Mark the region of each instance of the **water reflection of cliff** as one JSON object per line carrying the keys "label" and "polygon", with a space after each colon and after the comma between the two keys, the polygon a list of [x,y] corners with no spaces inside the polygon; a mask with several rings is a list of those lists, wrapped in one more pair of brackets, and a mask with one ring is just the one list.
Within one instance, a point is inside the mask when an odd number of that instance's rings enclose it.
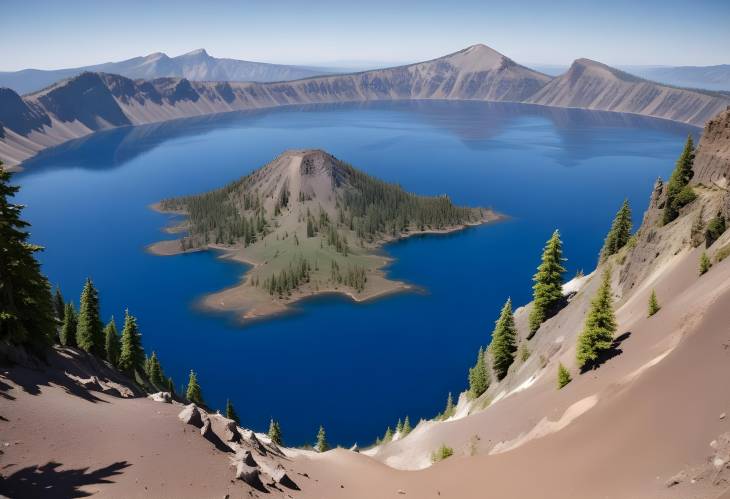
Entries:
{"label": "water reflection of cliff", "polygon": [[[169,140],[200,135],[219,128],[242,128],[255,127],[263,118],[284,118],[277,122],[277,126],[306,127],[313,113],[363,111],[386,111],[404,115],[403,121],[411,120],[456,135],[467,147],[478,149],[509,146],[499,140],[499,135],[511,128],[534,125],[536,118],[552,125],[554,136],[530,137],[530,140],[556,140],[555,160],[567,166],[595,156],[600,148],[591,147],[592,143],[600,139],[600,134],[586,132],[588,128],[638,128],[666,133],[698,135],[700,129],[666,120],[611,112],[547,107],[526,104],[459,101],[385,101],[365,103],[308,105],[239,112],[177,120],[156,124],[121,128],[100,132],[44,151],[24,164],[28,175],[40,169],[74,167],[93,169],[105,169],[117,167]],[[630,142],[624,151],[616,151],[616,155],[632,153]],[[398,141],[397,133],[391,141]]]}

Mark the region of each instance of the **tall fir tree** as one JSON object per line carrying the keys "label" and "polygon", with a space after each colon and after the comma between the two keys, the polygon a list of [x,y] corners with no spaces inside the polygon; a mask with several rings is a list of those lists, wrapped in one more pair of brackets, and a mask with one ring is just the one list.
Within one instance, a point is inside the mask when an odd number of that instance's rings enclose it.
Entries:
{"label": "tall fir tree", "polygon": [[154,350],[151,355],[149,360],[148,377],[149,381],[157,388],[160,389],[164,388],[165,384],[165,378],[157,355]]}
{"label": "tall fir tree", "polygon": [[230,399],[227,399],[226,406],[226,418],[227,418],[234,421],[237,426],[240,426],[240,420]]}
{"label": "tall fir tree", "polygon": [[190,372],[188,384],[186,392],[186,399],[198,405],[204,405],[202,394],[202,392],[197,380],[197,375],[192,369]]}
{"label": "tall fir tree", "polygon": [[64,308],[64,316],[59,337],[62,345],[70,347],[76,347],[77,315],[73,302],[66,302]]}
{"label": "tall fir tree", "polygon": [[613,308],[613,303],[611,287],[611,272],[608,268],[603,275],[603,280],[597,294],[593,300],[582,332],[578,339],[576,358],[579,367],[583,368],[599,359],[601,353],[611,348],[617,326]]}
{"label": "tall fir tree", "polygon": [[401,434],[403,429],[403,424],[401,419],[399,418],[397,423],[395,432],[398,434]]}
{"label": "tall fir tree", "polygon": [[631,236],[632,222],[631,218],[632,214],[628,200],[624,200],[622,206],[615,216],[608,234],[607,235],[600,256],[600,261],[604,261],[610,256],[616,253],[626,245]]}
{"label": "tall fir tree", "polygon": [[502,308],[499,319],[496,322],[496,326],[492,335],[491,350],[493,358],[493,366],[498,380],[502,380],[506,375],[510,366],[514,360],[515,353],[517,349],[516,338],[516,330],[512,308],[511,299],[508,299]]}
{"label": "tall fir tree", "polygon": [[100,357],[105,357],[105,340],[103,330],[103,325],[100,318],[98,293],[91,279],[87,278],[81,297],[80,302],[76,340],[78,346],[88,352]]}
{"label": "tall fir tree", "polygon": [[321,453],[326,451],[330,449],[326,436],[325,428],[321,425],[318,432],[317,437],[316,445],[315,447],[317,451]]}
{"label": "tall fir tree", "polygon": [[54,292],[53,301],[55,313],[59,323],[63,321],[65,313],[65,305],[64,300],[59,287],[56,287]]}
{"label": "tall fir tree", "polygon": [[145,354],[141,343],[141,335],[138,329],[136,318],[130,314],[126,309],[124,325],[121,337],[121,350],[118,363],[118,366],[121,370],[134,377],[135,373],[142,373],[144,370]]}
{"label": "tall fir tree", "polygon": [[692,197],[682,190],[689,189],[688,185],[693,176],[693,163],[695,156],[695,150],[692,136],[688,135],[682,152],[676,163],[675,168],[669,179],[667,186],[667,199],[665,205],[663,217],[663,223],[666,224],[671,222],[676,219],[679,213],[679,209]]}
{"label": "tall fir tree", "polygon": [[650,317],[656,314],[661,308],[658,301],[655,290],[652,290],[649,300],[648,309],[648,316]]}
{"label": "tall fir tree", "polygon": [[13,197],[18,191],[19,187],[10,185],[11,174],[5,170],[0,161],[0,340],[26,346],[39,353],[53,342],[57,333],[57,322],[49,282],[41,273],[39,264],[34,254],[43,248],[29,243],[28,223],[21,218],[23,206],[11,202],[9,198]]}
{"label": "tall fir tree", "polygon": [[480,347],[474,367],[469,369],[469,374],[468,378],[469,384],[469,396],[472,398],[476,398],[482,395],[487,389],[490,383],[489,375],[485,359],[484,350]]}
{"label": "tall fir tree", "polygon": [[110,320],[104,328],[106,360],[113,366],[118,366],[121,347],[118,333],[113,315]]}
{"label": "tall fir tree", "polygon": [[172,378],[171,377],[167,377],[166,382],[166,388],[169,393],[173,398],[175,396],[174,383]]}
{"label": "tall fir tree", "polygon": [[563,283],[563,275],[566,270],[562,265],[564,259],[562,253],[562,243],[559,232],[555,230],[545,247],[542,256],[541,262],[533,279],[535,283],[533,287],[533,305],[529,317],[529,334],[528,339],[532,337],[542,323],[552,314],[563,299],[562,287]]}
{"label": "tall fir tree", "polygon": [[412,430],[411,424],[408,415],[406,415],[403,426],[402,431],[402,437],[403,437],[409,434]]}
{"label": "tall fir tree", "polygon": [[270,427],[269,425],[268,435],[272,442],[277,445],[283,445],[283,440],[281,428],[278,422],[272,418],[270,421]]}

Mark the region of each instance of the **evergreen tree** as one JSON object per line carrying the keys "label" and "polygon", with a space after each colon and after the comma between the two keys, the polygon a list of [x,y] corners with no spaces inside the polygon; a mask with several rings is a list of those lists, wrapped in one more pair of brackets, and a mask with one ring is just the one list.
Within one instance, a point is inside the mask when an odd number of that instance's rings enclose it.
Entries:
{"label": "evergreen tree", "polygon": [[450,391],[448,394],[446,406],[442,415],[441,414],[441,419],[445,420],[449,418],[453,415],[455,411],[455,407],[453,401],[452,393]]}
{"label": "evergreen tree", "polygon": [[516,340],[516,330],[512,308],[511,299],[508,299],[501,310],[500,316],[496,323],[492,336],[491,350],[493,358],[493,364],[498,380],[503,379],[506,375],[510,366],[514,360],[515,353],[517,349]]}
{"label": "evergreen tree", "polygon": [[402,437],[403,437],[409,434],[412,430],[408,414],[405,418],[402,430]]}
{"label": "evergreen tree", "polygon": [[396,426],[396,430],[395,430],[397,434],[401,434],[403,429],[403,424],[401,419],[399,418]]}
{"label": "evergreen tree", "polygon": [[393,435],[393,433],[390,426],[388,426],[385,433],[383,440],[383,442],[388,442],[392,441]]}
{"label": "evergreen tree", "polygon": [[116,367],[118,365],[121,347],[117,329],[115,323],[113,315],[104,329],[105,339],[105,345],[106,359],[111,365]]}
{"label": "evergreen tree", "polygon": [[277,445],[283,445],[283,441],[281,429],[279,423],[272,418],[270,421],[269,432],[268,430],[268,435],[272,442]]}
{"label": "evergreen tree", "polygon": [[657,313],[660,309],[661,307],[658,302],[655,290],[652,290],[649,301],[648,308],[648,316],[650,317]]}
{"label": "evergreen tree", "polygon": [[67,302],[64,307],[64,316],[60,334],[60,341],[62,345],[70,347],[76,347],[77,316],[73,302]]}
{"label": "evergreen tree", "polygon": [[559,363],[558,370],[558,389],[562,389],[566,385],[572,381],[572,378],[567,368],[561,363]]}
{"label": "evergreen tree", "polygon": [[158,358],[155,351],[153,351],[149,359],[148,378],[151,383],[157,388],[163,388],[165,384],[165,378]]}
{"label": "evergreen tree", "polygon": [[50,286],[46,277],[41,274],[40,266],[34,254],[43,248],[28,242],[29,234],[25,229],[30,225],[21,219],[22,205],[12,203],[9,199],[15,195],[20,188],[10,185],[11,174],[3,169],[0,161],[0,341],[4,341],[27,346],[39,352],[53,343],[56,334],[57,324]]}
{"label": "evergreen tree", "polygon": [[325,430],[323,426],[320,426],[317,436],[317,440],[315,448],[319,453],[329,450],[329,445],[327,441],[326,436]]}
{"label": "evergreen tree", "polygon": [[141,335],[138,330],[136,318],[130,314],[127,309],[125,312],[125,320],[121,338],[121,350],[118,363],[119,368],[131,376],[134,376],[136,372],[143,372],[145,359],[144,351],[141,344]]}
{"label": "evergreen tree", "polygon": [[611,282],[610,284],[611,274],[608,268],[603,275],[603,280],[596,296],[593,300],[582,332],[578,340],[576,355],[578,366],[582,368],[588,364],[596,361],[602,352],[611,348],[617,327],[612,302]]}
{"label": "evergreen tree", "polygon": [[706,252],[703,252],[700,257],[699,276],[703,275],[709,270],[712,265],[710,260]]}
{"label": "evergreen tree", "polygon": [[709,221],[707,227],[705,231],[705,235],[706,247],[708,248],[725,232],[726,228],[726,222],[725,217],[719,214]]}
{"label": "evergreen tree", "polygon": [[174,397],[175,395],[174,385],[172,377],[168,377],[166,381],[166,386],[167,390],[170,394],[170,395]]}
{"label": "evergreen tree", "polygon": [[695,155],[695,151],[692,136],[688,135],[684,148],[676,163],[675,168],[667,184],[667,197],[663,217],[663,223],[667,224],[676,219],[679,213],[679,209],[693,200],[693,194],[688,185],[693,175],[693,163]]}
{"label": "evergreen tree", "polygon": [[104,340],[103,325],[100,319],[98,293],[91,279],[87,278],[81,297],[79,310],[76,340],[79,347],[88,352],[100,357],[104,357]]}
{"label": "evergreen tree", "polygon": [[480,347],[478,354],[476,363],[474,367],[469,369],[469,374],[468,378],[469,382],[469,396],[472,398],[476,398],[482,395],[488,388],[490,381],[488,372],[484,356],[484,350]]}
{"label": "evergreen tree", "polygon": [[600,256],[600,260],[604,261],[610,256],[616,253],[627,244],[631,235],[632,224],[631,215],[631,210],[627,199],[625,201],[613,220],[611,228],[605,240]]}
{"label": "evergreen tree", "polygon": [[557,229],[548,241],[544,249],[541,262],[533,279],[535,283],[533,287],[533,306],[529,318],[529,327],[530,333],[528,340],[537,331],[542,323],[552,314],[563,299],[562,287],[563,283],[563,273],[567,270],[561,265],[564,260],[562,253],[562,243]]}
{"label": "evergreen tree", "polygon": [[189,380],[186,392],[186,399],[193,403],[199,405],[203,405],[203,399],[200,387],[197,381],[197,377],[194,371],[190,370]]}
{"label": "evergreen tree", "polygon": [[53,298],[54,308],[56,316],[59,322],[63,321],[65,313],[65,303],[59,288],[56,286]]}
{"label": "evergreen tree", "polygon": [[240,421],[239,416],[238,416],[230,399],[227,399],[226,406],[226,418],[227,418],[234,421],[237,426],[240,426]]}

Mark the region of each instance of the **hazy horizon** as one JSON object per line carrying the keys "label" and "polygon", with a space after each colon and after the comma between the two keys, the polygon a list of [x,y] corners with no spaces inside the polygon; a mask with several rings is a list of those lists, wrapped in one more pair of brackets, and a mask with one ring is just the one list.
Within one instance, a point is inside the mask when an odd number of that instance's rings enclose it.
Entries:
{"label": "hazy horizon", "polygon": [[569,65],[574,59],[585,57],[613,65],[705,66],[730,63],[727,53],[717,48],[730,46],[730,31],[726,28],[730,15],[730,3],[719,0],[691,1],[683,0],[668,1],[650,0],[637,5],[625,0],[610,3],[569,1],[548,5],[536,0],[526,0],[505,5],[494,1],[464,0],[450,6],[432,0],[393,2],[374,0],[366,5],[348,5],[328,0],[319,0],[305,6],[291,0],[283,0],[274,5],[245,1],[224,0],[203,6],[189,0],[149,4],[138,0],[130,0],[123,5],[77,0],[61,3],[44,0],[5,0],[0,28],[5,49],[0,71],[68,68],[122,60],[157,52],[175,56],[203,47],[214,57],[311,66],[356,65],[387,65],[431,59],[481,42],[523,64],[546,65]]}

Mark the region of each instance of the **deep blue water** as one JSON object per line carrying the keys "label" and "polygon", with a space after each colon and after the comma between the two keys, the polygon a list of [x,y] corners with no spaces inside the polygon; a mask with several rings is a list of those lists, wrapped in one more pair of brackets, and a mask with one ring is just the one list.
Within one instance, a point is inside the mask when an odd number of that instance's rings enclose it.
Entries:
{"label": "deep blue water", "polygon": [[[265,431],[271,416],[280,419],[287,443],[313,442],[319,424],[324,424],[333,443],[368,443],[407,413],[413,422],[441,411],[448,392],[460,392],[479,346],[487,344],[500,307],[509,295],[518,305],[529,301],[532,276],[544,242],[556,227],[562,232],[569,273],[592,268],[611,219],[625,196],[631,201],[637,225],[657,176],[668,177],[686,134],[697,130],[661,121],[614,114],[559,110],[507,104],[416,102],[293,108],[108,131],[47,152],[27,164],[27,171],[15,178],[23,187],[18,199],[27,205],[25,216],[32,224],[32,240],[47,247],[40,260],[52,283],[59,283],[66,298],[77,301],[85,277],[91,275],[100,290],[104,319],[114,314],[120,327],[125,307],[138,317],[147,351],[157,350],[166,372],[181,386],[191,368],[197,370],[206,401],[219,408],[231,397],[244,424]],[[144,246],[167,236],[160,232],[168,217],[149,210],[148,205],[165,197],[211,190],[262,165],[286,148],[321,147],[367,172],[421,194],[448,194],[459,204],[490,206],[513,217],[509,221],[445,236],[412,238],[386,247],[396,260],[389,269],[391,276],[422,286],[424,292],[400,294],[358,305],[338,296],[323,296],[302,303],[294,314],[242,326],[230,317],[199,312],[194,304],[201,295],[236,283],[246,267],[218,260],[211,252],[159,258],[145,253]]]}

